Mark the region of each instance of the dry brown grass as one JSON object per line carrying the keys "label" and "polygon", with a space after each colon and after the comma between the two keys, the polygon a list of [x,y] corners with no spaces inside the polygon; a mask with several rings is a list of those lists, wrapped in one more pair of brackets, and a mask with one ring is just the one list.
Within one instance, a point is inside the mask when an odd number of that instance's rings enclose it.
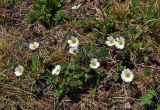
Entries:
{"label": "dry brown grass", "polygon": [[[85,14],[79,10],[75,11],[68,10],[68,6],[63,6],[69,13],[75,17],[73,20],[81,20],[85,22],[87,26],[85,29],[77,28],[71,26],[72,20],[57,24],[53,29],[47,30],[39,23],[27,24],[23,21],[24,14],[31,10],[32,4],[27,0],[23,2],[18,1],[16,4],[20,4],[10,9],[5,6],[1,7],[2,15],[0,12],[0,18],[3,14],[3,19],[5,19],[6,24],[0,27],[0,109],[9,110],[14,110],[17,108],[24,110],[52,110],[56,109],[63,110],[126,110],[130,109],[135,110],[142,110],[143,107],[140,104],[140,97],[148,88],[152,88],[156,89],[157,94],[154,106],[157,106],[160,101],[160,75],[159,77],[160,69],[160,48],[159,29],[150,29],[149,23],[154,21],[158,23],[159,19],[147,20],[143,20],[139,23],[135,23],[135,19],[128,17],[131,11],[130,8],[130,1],[123,2],[114,0],[94,0],[87,3],[83,2],[83,8],[87,9]],[[142,32],[145,37],[142,38],[136,37],[136,35],[128,34],[127,45],[128,47],[132,42],[134,37],[138,43],[141,43],[141,47],[136,54],[132,53],[127,54],[113,49],[107,48],[109,51],[109,58],[103,60],[103,66],[105,70],[104,77],[97,85],[97,94],[94,98],[91,92],[92,88],[91,87],[85,92],[79,95],[81,100],[75,102],[66,95],[64,98],[57,103],[53,97],[54,85],[48,85],[42,81],[46,78],[40,77],[34,79],[30,77],[31,61],[32,52],[28,48],[28,43],[35,41],[40,41],[40,47],[37,51],[42,61],[38,68],[39,68],[38,73],[44,73],[50,66],[58,64],[67,64],[71,56],[68,52],[67,42],[68,36],[75,34],[79,37],[81,44],[84,48],[91,40],[100,51],[101,47],[96,45],[96,40],[93,36],[92,32],[97,31],[91,23],[85,19],[89,16],[95,16],[99,20],[104,21],[106,17],[112,14],[113,16],[113,20],[115,24],[115,28],[119,29],[117,33],[121,35],[126,28],[126,24],[119,19],[119,16],[123,16],[129,28],[132,28],[135,33]],[[108,79],[113,76],[116,71],[116,64],[122,64],[128,57],[132,61],[128,61],[127,64],[131,63],[134,64],[134,72],[137,80],[131,84],[127,84],[120,82],[116,83]],[[17,78],[14,74],[14,67],[19,64],[23,65],[25,68],[24,76]],[[141,1],[140,5],[137,9],[139,13],[144,14],[148,7],[148,2]],[[145,68],[151,71],[152,75],[148,77],[143,77]],[[137,54],[142,55],[143,60],[140,64],[136,64]],[[158,0],[155,0],[154,9],[160,8],[157,4]],[[76,57],[78,63],[82,60],[80,56]],[[105,35],[100,38],[103,39],[107,39]],[[86,68],[86,61],[82,69]],[[13,63],[15,64],[10,68],[9,65]],[[144,58],[149,58],[145,62]],[[110,102],[116,100],[114,104]],[[95,29],[87,29],[91,27]],[[102,27],[100,30],[103,31]],[[68,3],[67,5],[72,5]],[[78,95],[73,97],[78,97]]]}

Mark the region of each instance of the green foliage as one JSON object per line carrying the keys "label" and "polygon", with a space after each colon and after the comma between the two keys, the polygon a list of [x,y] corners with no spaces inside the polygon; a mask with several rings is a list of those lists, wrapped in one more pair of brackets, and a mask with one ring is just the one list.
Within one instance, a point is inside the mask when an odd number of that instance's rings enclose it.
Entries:
{"label": "green foliage", "polygon": [[36,21],[37,21],[38,17],[38,14],[32,11],[30,12],[28,12],[25,17],[25,21],[28,22],[32,23]]}
{"label": "green foliage", "polygon": [[99,20],[94,17],[89,18],[94,22],[95,27],[100,28],[102,26],[103,22]]}
{"label": "green foliage", "polygon": [[85,49],[86,54],[91,57],[95,56],[94,55],[93,50],[94,50],[94,46],[93,42],[89,42],[91,43],[88,43]]}
{"label": "green foliage", "polygon": [[91,90],[91,94],[94,98],[96,96],[97,92],[97,87],[95,87]]}
{"label": "green foliage", "polygon": [[15,1],[16,0],[7,0],[7,6],[12,7],[14,5]]}
{"label": "green foliage", "polygon": [[8,69],[11,70],[15,67],[16,61],[13,59],[11,59],[8,63]]}
{"label": "green foliage", "polygon": [[160,105],[158,105],[156,110],[160,110]]}
{"label": "green foliage", "polygon": [[37,72],[39,61],[39,57],[38,53],[34,52],[32,56],[32,68],[31,75],[32,77],[36,77],[38,75]]}
{"label": "green foliage", "polygon": [[93,75],[84,74],[85,79],[85,83],[86,82],[93,77],[91,76]]}
{"label": "green foliage", "polygon": [[149,69],[145,69],[144,72],[144,76],[147,77],[151,75],[151,71],[150,73]]}
{"label": "green foliage", "polygon": [[84,100],[84,106],[86,109],[90,107],[89,105],[90,105],[89,101],[88,100]]}
{"label": "green foliage", "polygon": [[52,94],[54,94],[54,98],[57,99],[58,99],[62,96],[65,91],[66,91],[67,93],[67,89],[65,90],[64,87],[65,89],[65,85],[62,84],[60,85],[59,86],[55,91],[54,89],[54,93]]}
{"label": "green foliage", "polygon": [[120,79],[120,75],[118,73],[114,73],[113,75],[113,79],[115,83],[116,82]]}
{"label": "green foliage", "polygon": [[117,65],[116,68],[117,72],[119,72],[123,71],[126,67],[125,67],[121,65]]}
{"label": "green foliage", "polygon": [[142,37],[143,33],[144,32],[140,31],[134,34],[132,30],[129,31],[131,32],[126,33],[132,35],[133,36],[132,41],[132,42],[127,49],[131,52],[135,54],[137,54],[139,51],[141,47],[142,49],[142,43],[141,42],[137,42],[137,39],[141,37]]}
{"label": "green foliage", "polygon": [[102,21],[97,19],[97,18],[93,16],[89,16],[88,18],[87,16],[87,21],[86,22],[91,24],[97,28],[101,28],[103,26],[103,22]]}
{"label": "green foliage", "polygon": [[98,57],[102,58],[106,58],[108,55],[108,50],[106,48],[102,48],[97,54]]}
{"label": "green foliage", "polygon": [[148,56],[144,56],[143,60],[144,58],[144,63],[147,64],[149,60],[149,57]]}
{"label": "green foliage", "polygon": [[94,26],[94,27],[98,28],[106,33],[106,31],[111,30],[113,28],[115,28],[114,18],[113,15],[110,15],[106,16],[104,20],[100,20],[95,17],[91,16],[86,19],[88,19],[87,23],[88,22]]}
{"label": "green foliage", "polygon": [[33,23],[33,22],[37,21],[45,25],[46,26],[50,26],[53,20],[54,15],[56,13],[56,19],[58,21],[63,19],[61,18],[68,18],[68,16],[62,11],[57,12],[57,14],[56,11],[61,7],[61,1],[59,0],[37,0],[36,4],[33,7],[33,11],[30,12],[26,14],[25,21],[29,23]]}
{"label": "green foliage", "polygon": [[141,59],[143,59],[141,55],[137,55],[136,58],[136,64],[140,64],[143,60]]}
{"label": "green foliage", "polygon": [[46,83],[49,84],[59,84],[61,82],[61,78],[58,76],[54,76],[49,72],[45,72],[46,79]]}
{"label": "green foliage", "polygon": [[155,90],[151,89],[150,89],[145,92],[147,93],[145,93],[141,96],[140,101],[141,105],[150,105],[152,103],[152,99],[156,96],[156,94]]}
{"label": "green foliage", "polygon": [[[53,4],[53,6],[57,7],[61,7],[61,0],[54,0],[50,1],[51,4]],[[50,5],[49,3],[47,4]],[[52,5],[51,6],[52,8]]]}
{"label": "green foliage", "polygon": [[109,30],[115,27],[115,25],[113,21],[114,20],[112,15],[108,15],[105,20],[103,24],[104,24],[104,29],[108,31]]}
{"label": "green foliage", "polygon": [[107,99],[106,100],[108,105],[111,106],[115,105],[118,101],[113,97],[107,97]]}
{"label": "green foliage", "polygon": [[56,12],[55,17],[55,21],[59,22],[60,21],[64,18],[66,19],[70,18],[69,17],[65,12],[64,10],[60,10]]}
{"label": "green foliage", "polygon": [[139,43],[133,42],[129,47],[130,52],[131,52],[135,54],[138,52],[141,47],[141,43]]}
{"label": "green foliage", "polygon": [[132,8],[135,9],[139,6],[139,0],[132,0],[131,3]]}
{"label": "green foliage", "polygon": [[80,21],[75,22],[77,21],[70,23],[74,26],[72,27],[81,28],[85,26],[84,22]]}
{"label": "green foliage", "polygon": [[60,75],[56,76],[51,75],[51,74],[52,73],[48,74],[47,79],[47,84],[53,84],[57,87],[56,88],[54,91],[54,98],[57,99],[58,99],[68,93],[68,92],[71,93],[77,88],[81,89],[86,84],[93,79],[94,76],[96,83],[96,84],[91,91],[91,93],[93,96],[94,98],[96,95],[99,78],[98,76],[95,76],[88,74],[92,71],[90,70],[81,70],[81,68],[77,63],[75,59],[71,59],[71,62],[67,64],[65,64],[63,70],[62,69]]}
{"label": "green foliage", "polygon": [[80,68],[75,64],[73,58],[71,62],[72,63],[66,64],[65,68],[61,71],[61,74],[64,73],[64,76],[62,78],[58,76],[50,76],[53,78],[47,77],[49,78],[48,81],[48,82],[56,84],[57,87],[55,91],[54,92],[54,98],[57,99],[64,95],[65,94],[70,91],[70,92],[74,89],[81,86],[84,82],[81,80],[79,79],[84,78],[86,77],[83,77],[85,73],[83,72],[81,72]]}
{"label": "green foliage", "polygon": [[99,39],[97,39],[97,43],[100,45],[106,45],[105,40]]}
{"label": "green foliage", "polygon": [[102,24],[102,21],[95,19],[94,22],[95,20],[95,25],[98,29]]}
{"label": "green foliage", "polygon": [[153,30],[158,29],[159,29],[160,25],[160,24],[159,20],[155,21],[149,23],[149,28]]}
{"label": "green foliage", "polygon": [[4,25],[5,23],[5,19],[0,16],[0,25]]}
{"label": "green foliage", "polygon": [[149,0],[149,8],[147,10],[146,14],[144,18],[148,20],[153,19],[154,16],[152,15],[156,12],[153,11],[154,0]]}

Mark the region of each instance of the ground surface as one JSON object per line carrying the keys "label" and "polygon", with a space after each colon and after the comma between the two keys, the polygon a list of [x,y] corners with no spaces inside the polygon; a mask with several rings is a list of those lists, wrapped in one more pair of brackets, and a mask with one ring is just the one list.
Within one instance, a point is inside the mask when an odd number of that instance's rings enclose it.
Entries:
{"label": "ground surface", "polygon": [[[158,107],[160,103],[160,0],[149,1],[140,0],[134,8],[132,1],[122,0],[80,0],[74,1],[72,0],[64,1],[61,8],[71,17],[68,19],[62,19],[60,22],[51,24],[51,27],[47,28],[39,22],[27,23],[24,20],[27,13],[33,10],[33,6],[36,2],[36,0],[15,0],[13,4],[9,5],[5,0],[0,2],[0,110],[51,110],[55,109],[60,110],[155,110],[159,110]],[[72,81],[66,86],[66,92],[64,92],[59,99],[54,99],[54,93],[59,86],[63,82],[67,81],[68,76],[61,75],[59,80],[60,83],[46,83],[47,78],[46,71],[50,71],[56,64],[67,65],[73,61],[80,68],[70,73],[77,74],[84,71],[92,77],[87,82],[83,81],[83,75],[79,78],[84,84],[71,87]],[[87,69],[89,64],[90,54],[85,54],[83,49],[87,47],[90,42],[93,44],[95,53],[99,53],[100,50],[106,50],[107,54],[102,52],[96,56],[101,61],[101,70],[90,70],[87,73]],[[33,78],[30,74],[31,73],[32,57],[33,52],[28,47],[29,43],[33,42],[36,41],[40,43],[40,45],[37,51],[40,59],[38,66],[38,76]],[[109,35],[124,36],[126,40],[125,49],[121,50],[107,46],[102,43]],[[80,52],[77,56],[73,56],[68,53],[67,39],[72,35],[79,37],[81,47]],[[118,76],[121,72],[121,67],[130,68],[136,76],[132,83],[124,83]],[[149,89],[155,90],[156,94],[149,105],[141,105],[141,97]],[[19,77],[15,76],[14,71],[15,67],[20,64],[24,66],[25,70],[23,75]],[[73,6],[78,4],[82,4],[78,10],[72,10],[72,6]]]}

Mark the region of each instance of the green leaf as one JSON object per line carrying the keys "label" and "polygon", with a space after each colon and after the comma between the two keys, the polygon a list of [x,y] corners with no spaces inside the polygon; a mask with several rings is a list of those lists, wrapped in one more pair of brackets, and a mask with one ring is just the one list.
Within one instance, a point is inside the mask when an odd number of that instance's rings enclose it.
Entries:
{"label": "green leaf", "polygon": [[94,76],[86,74],[85,75],[85,80],[86,82]]}
{"label": "green leaf", "polygon": [[120,75],[118,73],[114,73],[113,75],[113,79],[115,83],[116,82],[120,79]]}
{"label": "green leaf", "polygon": [[140,101],[141,105],[150,105],[152,103],[152,99],[156,96],[156,94],[155,90],[151,89],[150,89],[145,92],[147,93],[145,93],[141,96]]}
{"label": "green leaf", "polygon": [[46,81],[48,85],[49,84],[52,84],[54,82],[54,78],[50,76],[51,77],[48,77]]}
{"label": "green leaf", "polygon": [[136,64],[140,64],[142,61],[142,56],[141,55],[137,55],[136,58]]}
{"label": "green leaf", "polygon": [[14,5],[15,1],[16,0],[7,0],[7,5],[10,7]]}
{"label": "green leaf", "polygon": [[59,0],[53,0],[55,6],[57,7],[61,7],[61,1]]}
{"label": "green leaf", "polygon": [[117,65],[116,68],[117,66],[117,72],[119,72],[123,71],[126,67],[125,67],[121,65]]}
{"label": "green leaf", "polygon": [[134,9],[138,7],[139,5],[139,0],[132,0],[131,3],[132,8]]}
{"label": "green leaf", "polygon": [[37,21],[41,23],[42,24],[47,27],[51,25],[52,24],[51,20],[52,22],[52,15],[57,14],[56,17],[56,21],[57,19],[58,21],[62,19],[63,18],[68,18],[67,14],[64,13],[58,14],[57,13],[59,13],[59,12],[54,12],[60,9],[59,8],[61,7],[61,0],[37,0],[37,1],[33,6],[33,11],[26,14],[25,21],[28,23],[32,23]]}
{"label": "green leaf", "polygon": [[97,92],[97,87],[95,87],[91,90],[91,94],[94,98],[96,96]]}
{"label": "green leaf", "polygon": [[5,18],[2,18],[0,15],[0,25],[4,25],[5,23]]}
{"label": "green leaf", "polygon": [[99,51],[98,55],[99,57],[104,58],[108,56],[108,50],[105,48],[103,48]]}
{"label": "green leaf", "polygon": [[46,74],[48,73],[45,73],[47,77],[46,80],[47,84],[57,84],[61,82],[61,80],[59,76],[54,76],[50,73]]}
{"label": "green leaf", "polygon": [[8,69],[11,70],[14,68],[14,67],[16,63],[16,62],[13,58],[10,62],[9,60]]}
{"label": "green leaf", "polygon": [[72,22],[72,25],[77,28],[80,28],[84,27],[84,22],[80,21],[76,21],[78,22]]}
{"label": "green leaf", "polygon": [[105,41],[106,43],[106,41],[101,39],[97,39],[97,43],[101,45],[106,45]]}
{"label": "green leaf", "polygon": [[55,17],[55,21],[59,22],[60,21],[64,18],[67,19],[69,18],[69,16],[64,10],[60,10],[56,12]]}
{"label": "green leaf", "polygon": [[160,110],[160,104],[158,105],[156,110]]}
{"label": "green leaf", "polygon": [[136,54],[141,47],[141,43],[137,43],[135,42],[131,44],[129,48],[129,49],[131,52]]}
{"label": "green leaf", "polygon": [[26,14],[25,17],[24,21],[28,23],[32,23],[36,21],[38,18],[38,17],[37,13],[33,12],[30,12]]}
{"label": "green leaf", "polygon": [[88,17],[89,20],[92,21],[95,26],[95,27],[100,28],[98,27],[102,26],[103,22],[100,20],[99,20],[95,17]]}
{"label": "green leaf", "polygon": [[79,80],[75,80],[76,81],[72,81],[72,83],[70,83],[71,88],[72,87],[76,87],[79,86],[83,84],[83,82]]}
{"label": "green leaf", "polygon": [[88,42],[86,49],[85,47],[85,51],[89,56],[93,56],[93,53],[94,45],[91,41],[89,44]]}
{"label": "green leaf", "polygon": [[148,20],[153,19],[153,10],[152,12],[154,1],[153,0],[149,0],[149,6],[146,13],[145,18]]}
{"label": "green leaf", "polygon": [[67,68],[67,69],[65,69],[66,71],[68,68],[68,71],[71,70],[71,71],[75,71],[79,69],[79,67],[77,63],[74,62],[76,62],[75,59],[70,59],[70,63],[69,63],[63,66]]}
{"label": "green leaf", "polygon": [[108,104],[112,106],[116,104],[118,101],[117,102],[116,98],[112,97],[107,97],[106,100]]}
{"label": "green leaf", "polygon": [[31,76],[33,77],[37,76],[37,72],[39,61],[39,57],[38,53],[34,52],[32,56],[32,69]]}
{"label": "green leaf", "polygon": [[64,91],[63,89],[58,89],[54,90],[54,91],[53,95],[54,93],[54,98],[57,99],[58,99],[63,95]]}
{"label": "green leaf", "polygon": [[108,15],[104,22],[104,27],[106,30],[110,30],[110,29],[114,28],[115,24],[114,26],[113,16],[109,15],[109,17]]}
{"label": "green leaf", "polygon": [[145,69],[144,72],[144,76],[147,77],[151,75],[150,71],[147,69]]}

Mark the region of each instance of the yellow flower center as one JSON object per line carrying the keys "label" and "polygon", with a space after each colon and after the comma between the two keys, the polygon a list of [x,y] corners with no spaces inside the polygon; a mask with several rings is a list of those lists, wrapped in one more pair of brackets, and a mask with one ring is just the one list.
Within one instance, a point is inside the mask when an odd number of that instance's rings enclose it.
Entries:
{"label": "yellow flower center", "polygon": [[94,66],[96,66],[96,62],[92,62],[90,63]]}
{"label": "yellow flower center", "polygon": [[112,40],[109,40],[110,44],[113,44],[114,42],[113,38]]}
{"label": "yellow flower center", "polygon": [[20,69],[17,71],[21,74],[24,72],[22,71],[24,70]]}
{"label": "yellow flower center", "polygon": [[34,49],[38,47],[36,45],[32,45],[32,49],[33,47]]}
{"label": "yellow flower center", "polygon": [[72,44],[76,44],[76,39],[74,38],[72,38]]}
{"label": "yellow flower center", "polygon": [[131,77],[130,76],[130,73],[126,73],[125,76],[127,78]]}
{"label": "yellow flower center", "polygon": [[60,69],[57,69],[56,72],[60,72]]}
{"label": "yellow flower center", "polygon": [[121,45],[123,45],[123,41],[121,40],[120,40],[117,42]]}

